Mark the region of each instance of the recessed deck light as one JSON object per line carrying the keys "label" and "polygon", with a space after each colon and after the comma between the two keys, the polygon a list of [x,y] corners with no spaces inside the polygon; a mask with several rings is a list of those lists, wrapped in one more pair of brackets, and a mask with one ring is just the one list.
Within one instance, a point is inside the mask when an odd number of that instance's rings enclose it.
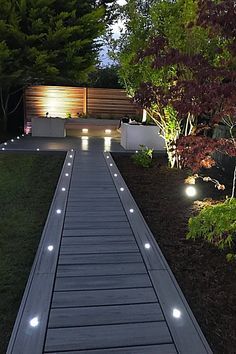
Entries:
{"label": "recessed deck light", "polygon": [[53,245],[49,245],[47,248],[49,252],[52,252],[54,248],[54,246]]}
{"label": "recessed deck light", "polygon": [[130,213],[134,213],[134,209],[131,208],[129,211]]}
{"label": "recessed deck light", "polygon": [[61,209],[57,209],[56,212],[57,214],[61,214],[62,210]]}
{"label": "recessed deck light", "polygon": [[122,188],[121,186],[120,191],[122,191],[123,193],[124,189],[123,186]]}
{"label": "recessed deck light", "polygon": [[151,247],[150,243],[145,243],[145,246],[144,244],[145,249],[150,249]]}
{"label": "recessed deck light", "polygon": [[173,317],[178,319],[179,318],[181,317],[181,311],[175,308],[174,308],[172,312]]}
{"label": "recessed deck light", "polygon": [[29,322],[31,327],[37,327],[39,325],[39,321],[38,317],[36,317],[32,318]]}

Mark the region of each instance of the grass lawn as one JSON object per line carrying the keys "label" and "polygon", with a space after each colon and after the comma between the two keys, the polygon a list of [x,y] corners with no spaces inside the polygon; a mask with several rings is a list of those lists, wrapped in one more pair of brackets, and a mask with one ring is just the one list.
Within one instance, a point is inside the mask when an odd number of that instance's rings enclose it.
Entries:
{"label": "grass lawn", "polygon": [[64,154],[40,153],[5,153],[0,155],[0,199],[1,203],[0,216],[0,310],[1,317],[0,326],[0,353],[5,353],[23,293],[34,258],[48,212],[65,156]]}

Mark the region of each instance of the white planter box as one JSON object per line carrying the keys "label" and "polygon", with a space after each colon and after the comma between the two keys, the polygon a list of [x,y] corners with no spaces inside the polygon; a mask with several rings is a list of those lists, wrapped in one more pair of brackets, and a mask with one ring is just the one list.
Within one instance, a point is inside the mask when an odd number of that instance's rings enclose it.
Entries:
{"label": "white planter box", "polygon": [[66,133],[64,125],[65,125],[65,121],[64,119],[56,118],[32,118],[32,136],[45,137],[65,137]]}
{"label": "white planter box", "polygon": [[134,125],[129,124],[125,123],[121,123],[121,144],[124,149],[129,150],[140,150],[140,145],[144,145],[155,150],[165,150],[165,143],[163,138],[159,134],[159,128],[156,126]]}

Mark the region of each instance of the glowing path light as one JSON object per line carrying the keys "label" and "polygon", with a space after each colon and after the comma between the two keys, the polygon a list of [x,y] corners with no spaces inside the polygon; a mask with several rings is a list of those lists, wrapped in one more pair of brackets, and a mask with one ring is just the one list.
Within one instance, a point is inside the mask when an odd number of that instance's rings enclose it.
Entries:
{"label": "glowing path light", "polygon": [[32,318],[29,322],[30,326],[33,327],[37,327],[39,324],[39,318],[37,317]]}
{"label": "glowing path light", "polygon": [[192,197],[196,196],[197,192],[197,191],[195,187],[191,185],[191,186],[186,187],[185,191],[188,197]]}

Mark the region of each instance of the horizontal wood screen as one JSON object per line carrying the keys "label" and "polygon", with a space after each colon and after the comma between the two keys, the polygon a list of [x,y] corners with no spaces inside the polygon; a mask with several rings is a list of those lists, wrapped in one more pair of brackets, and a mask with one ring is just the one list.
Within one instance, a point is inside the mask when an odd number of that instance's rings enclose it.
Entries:
{"label": "horizontal wood screen", "polygon": [[25,90],[25,125],[31,122],[32,117],[44,117],[48,111],[49,116],[65,118],[67,113],[71,113],[72,117],[77,117],[79,113],[84,113],[91,117],[108,118],[120,118],[125,115],[134,116],[141,113],[141,110],[135,105],[131,101],[126,94],[125,90],[119,89],[84,88],[80,87],[54,86],[31,86]]}

